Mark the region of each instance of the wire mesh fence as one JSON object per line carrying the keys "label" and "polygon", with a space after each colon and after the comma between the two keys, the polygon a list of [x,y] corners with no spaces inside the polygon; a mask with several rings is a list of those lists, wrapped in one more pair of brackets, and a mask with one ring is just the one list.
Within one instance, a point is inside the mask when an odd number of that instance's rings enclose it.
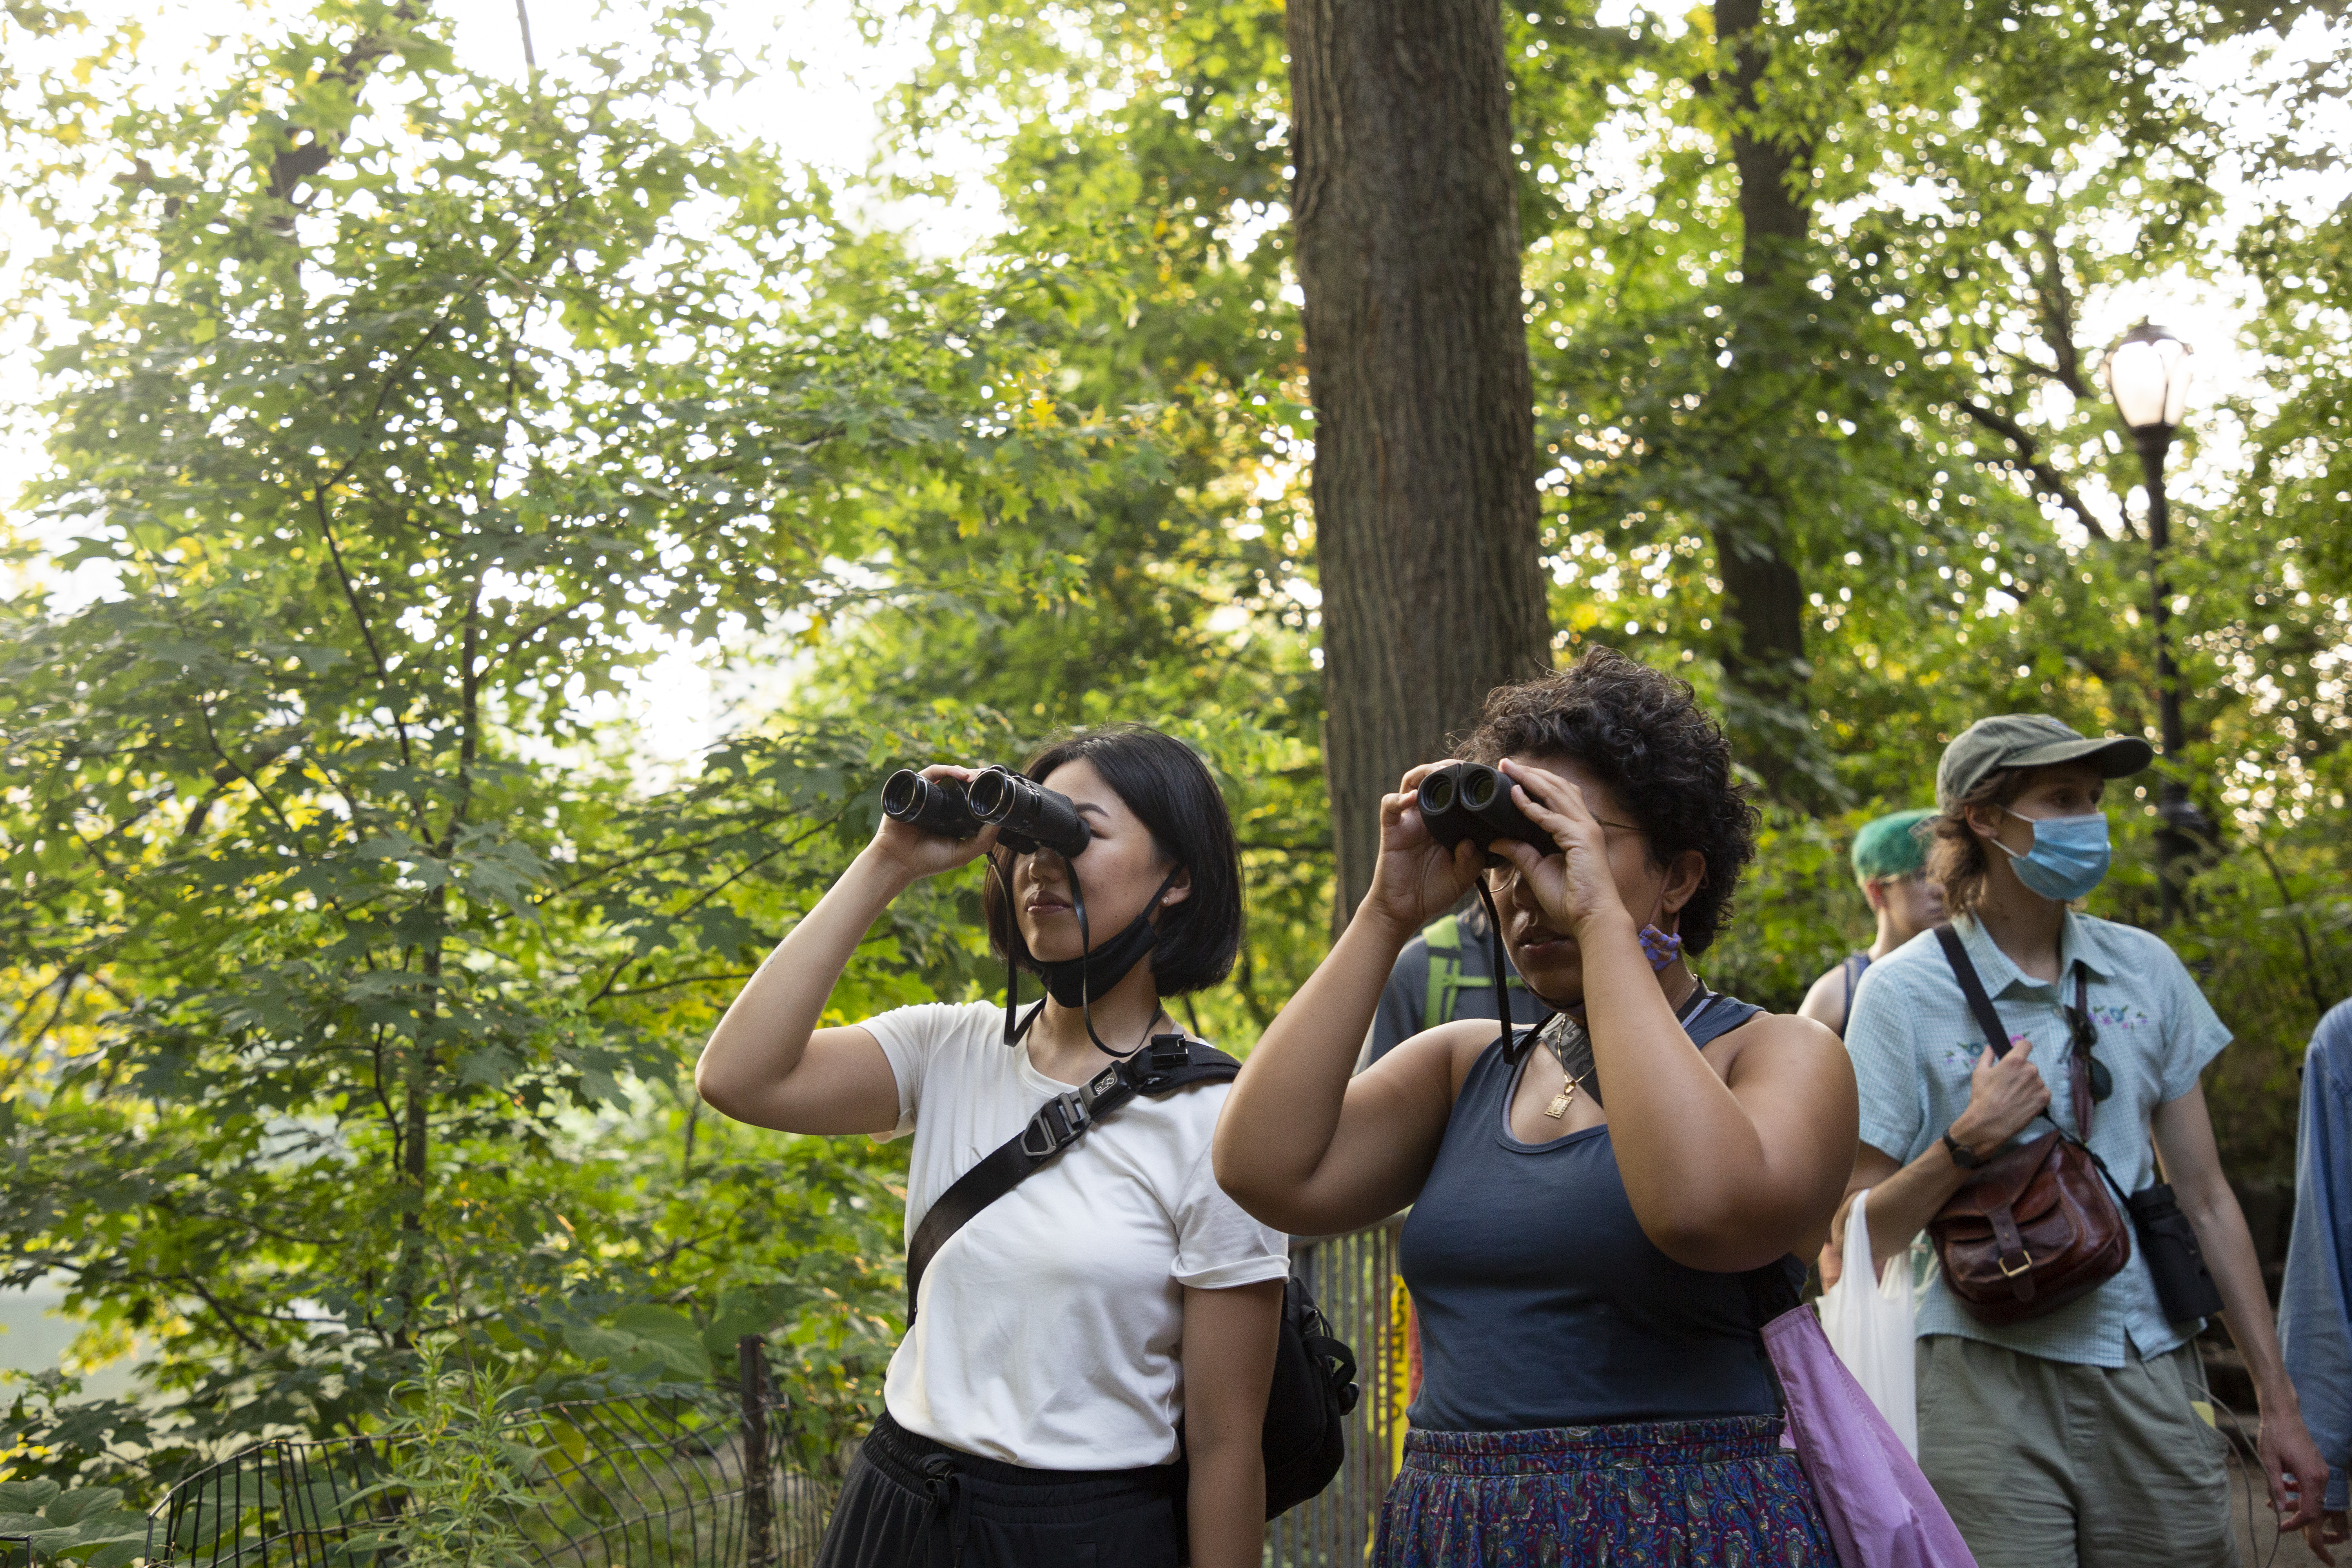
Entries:
{"label": "wire mesh fence", "polygon": [[340,1563],[350,1557],[354,1537],[370,1538],[398,1518],[405,1500],[396,1485],[397,1454],[389,1444],[360,1439],[306,1442],[280,1439],[247,1447],[196,1472],[174,1485],[149,1519],[145,1557],[150,1563],[210,1563],[214,1568]]}
{"label": "wire mesh fence", "polygon": [[[550,1568],[802,1568],[813,1563],[833,1500],[829,1485],[771,1463],[767,1417],[778,1405],[764,1377],[764,1360],[746,1352],[746,1397],[733,1404],[715,1396],[636,1395],[551,1404],[511,1413],[497,1432],[522,1480],[500,1500],[493,1523],[525,1560]],[[152,1568],[381,1568],[400,1560],[399,1528],[415,1505],[402,1441],[358,1438],[318,1442],[275,1440],[241,1451],[180,1481],[149,1516],[144,1562]]]}
{"label": "wire mesh fence", "polygon": [[1340,1473],[1323,1493],[1282,1515],[1269,1526],[1266,1549],[1267,1568],[1361,1568],[1381,1501],[1401,1461],[1408,1379],[1407,1312],[1397,1268],[1397,1240],[1403,1216],[1400,1215],[1371,1227],[1335,1237],[1294,1242],[1294,1263],[1338,1335],[1357,1352],[1360,1398],[1348,1419],[1347,1455]]}

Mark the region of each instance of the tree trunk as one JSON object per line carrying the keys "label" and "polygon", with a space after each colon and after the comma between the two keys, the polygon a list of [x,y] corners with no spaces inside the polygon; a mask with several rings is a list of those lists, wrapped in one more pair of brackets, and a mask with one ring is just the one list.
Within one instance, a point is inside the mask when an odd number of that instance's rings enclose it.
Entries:
{"label": "tree trunk", "polygon": [[[1728,718],[1741,753],[1778,793],[1784,787],[1791,763],[1807,742],[1804,645],[1805,596],[1780,485],[1767,466],[1755,461],[1738,475],[1741,500],[1713,529],[1730,640],[1725,659]],[[1759,36],[1762,0],[1719,0],[1715,8],[1717,37],[1732,48],[1733,155],[1742,222],[1741,287],[1759,317],[1773,314],[1802,279],[1795,272],[1809,232],[1810,207],[1791,190],[1790,176],[1810,163],[1810,147],[1764,132],[1758,124],[1759,89],[1769,62],[1766,41]],[[1788,346],[1777,334],[1751,332],[1734,362],[1769,379]]]}
{"label": "tree trunk", "polygon": [[[392,1339],[398,1349],[411,1349],[424,1328],[418,1309],[430,1292],[427,1279],[429,1238],[425,1216],[429,1192],[431,1112],[437,1062],[430,1042],[444,956],[437,935],[422,955],[425,1001],[404,1064],[398,1169],[394,1178],[403,1198],[397,1256],[394,1260],[392,1290],[400,1317]],[[446,888],[436,888],[429,897],[436,928],[446,916]]]}
{"label": "tree trunk", "polygon": [[1369,887],[1377,851],[1379,799],[1412,764],[1438,756],[1448,733],[1467,726],[1491,687],[1550,667],[1550,637],[1540,546],[1509,95],[1501,16],[1493,0],[1291,0],[1287,12],[1296,171],[1293,206],[1316,436],[1312,486],[1323,622],[1326,760],[1338,861],[1337,919],[1343,920]]}

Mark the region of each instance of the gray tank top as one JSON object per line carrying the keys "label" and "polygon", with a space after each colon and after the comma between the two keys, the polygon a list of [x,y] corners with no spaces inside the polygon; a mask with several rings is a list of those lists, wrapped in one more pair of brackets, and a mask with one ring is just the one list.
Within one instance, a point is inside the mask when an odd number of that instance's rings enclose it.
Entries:
{"label": "gray tank top", "polygon": [[[1458,1095],[1436,1162],[1402,1230],[1399,1264],[1419,1315],[1424,1377],[1408,1418],[1426,1429],[1493,1431],[1776,1414],[1779,1401],[1759,1339],[1750,1277],[1695,1270],[1667,1258],[1642,1232],[1624,1191],[1606,1125],[1536,1145],[1510,1133],[1507,1109],[1519,1072],[1497,1041],[1478,1058]],[[1762,1010],[1701,987],[1680,1019],[1695,1045],[1705,1046]],[[1768,1268],[1781,1274],[1773,1293],[1791,1295],[1804,1266],[1791,1258]]]}

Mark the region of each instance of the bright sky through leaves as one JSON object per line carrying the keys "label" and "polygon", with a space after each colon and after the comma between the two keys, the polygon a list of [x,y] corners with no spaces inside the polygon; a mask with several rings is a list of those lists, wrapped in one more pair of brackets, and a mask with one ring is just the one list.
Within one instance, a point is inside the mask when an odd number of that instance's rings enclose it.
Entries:
{"label": "bright sky through leaves", "polygon": [[[877,104],[921,61],[920,40],[902,24],[872,42],[859,30],[851,0],[715,0],[721,41],[765,63],[757,89],[688,108],[717,129],[772,142],[791,160],[850,177],[868,167],[881,125]],[[2239,340],[2251,318],[2237,275],[2194,279],[2175,269],[2128,288],[2095,293],[2083,303],[2083,344],[2100,345],[2145,318],[2170,327],[2195,347],[2197,381],[2189,414],[2199,442],[2176,458],[2178,494],[2218,501],[2244,457],[2236,422],[2221,407],[2233,398],[2264,399],[2262,358]],[[647,751],[665,761],[683,759],[716,738],[736,706],[772,696],[777,682],[714,676],[705,657],[679,648],[637,678],[635,708]],[[2216,114],[2249,140],[2274,122],[2262,90],[2332,45],[2323,29],[2308,25],[2270,52],[2242,40],[2194,61],[2179,89],[2211,96]],[[984,151],[952,139],[939,146],[929,171],[958,176],[962,192],[956,201],[864,205],[869,221],[910,230],[927,254],[955,255],[984,236],[1001,215],[981,179]],[[563,56],[645,37],[642,9],[586,0],[529,0],[532,44],[541,68],[560,69]],[[138,18],[148,32],[142,52],[158,76],[215,58],[206,26],[228,15],[196,6],[100,4],[86,7],[94,19]],[[521,29],[505,0],[478,0],[455,10],[457,55],[464,64],[520,82],[525,74]],[[31,521],[13,507],[19,489],[41,463],[39,425],[20,415],[0,436],[0,512],[19,530]],[[27,348],[29,321],[0,321],[0,405],[20,408],[39,393]],[[0,288],[12,282],[44,242],[12,205],[0,202]],[[2144,506],[2137,490],[2126,502],[2092,475],[2083,486],[2092,505],[2111,520],[2119,505]],[[2332,197],[2325,174],[2292,175],[2314,209]],[[2226,216],[2228,225],[2248,221],[2254,207],[2242,183]],[[1617,26],[1637,8],[1613,0],[1598,20]],[[105,590],[101,580],[64,584],[68,595]],[[82,40],[71,37],[54,45],[68,60]],[[1622,144],[1629,170],[1638,154],[1631,139]],[[2339,127],[2338,145],[2352,143],[2352,124]]]}

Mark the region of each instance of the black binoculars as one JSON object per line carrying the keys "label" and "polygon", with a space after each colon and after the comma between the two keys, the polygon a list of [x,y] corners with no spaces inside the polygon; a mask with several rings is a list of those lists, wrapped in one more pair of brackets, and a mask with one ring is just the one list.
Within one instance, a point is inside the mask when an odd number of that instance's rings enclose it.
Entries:
{"label": "black binoculars", "polygon": [[1092,832],[1069,798],[1001,765],[992,765],[969,781],[927,779],[910,770],[899,770],[885,781],[880,800],[885,816],[938,836],[968,840],[990,824],[999,827],[999,843],[1019,854],[1048,848],[1074,860],[1091,840]]}
{"label": "black binoculars", "polygon": [[885,816],[907,823],[930,835],[961,840],[975,837],[985,826],[971,809],[964,783],[951,778],[933,781],[911,770],[902,769],[891,773],[882,787],[880,802]]}
{"label": "black binoculars", "polygon": [[1516,839],[1528,843],[1547,854],[1559,853],[1557,842],[1549,833],[1534,823],[1510,800],[1510,780],[1494,768],[1475,763],[1452,763],[1434,771],[1419,785],[1417,804],[1423,824],[1434,840],[1449,848],[1466,839],[1485,847],[1498,839]]}

